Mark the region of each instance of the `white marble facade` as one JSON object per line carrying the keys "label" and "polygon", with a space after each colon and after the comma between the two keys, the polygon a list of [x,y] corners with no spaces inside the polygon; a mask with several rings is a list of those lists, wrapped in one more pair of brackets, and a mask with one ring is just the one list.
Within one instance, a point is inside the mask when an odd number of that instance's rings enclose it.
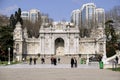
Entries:
{"label": "white marble facade", "polygon": [[94,32],[94,29],[92,34],[91,32],[91,37],[87,38],[80,38],[79,34],[80,32],[78,27],[74,26],[73,25],[72,23],[64,22],[53,22],[53,25],[51,26],[44,27],[45,24],[41,26],[40,30],[39,31],[39,37],[37,38],[34,37],[30,38],[28,36],[26,27],[25,29],[23,29],[21,28],[21,24],[19,22],[16,24],[16,28],[14,30],[14,34],[13,38],[15,42],[14,43],[14,53],[16,53],[16,56],[17,60],[22,60],[23,57],[30,56],[34,56],[39,54],[42,55],[55,55],[59,56],[70,55],[76,55],[81,54],[85,55],[90,54],[92,55],[97,54],[102,54],[102,55],[106,54],[106,45],[104,35],[104,29],[101,27],[97,28]]}

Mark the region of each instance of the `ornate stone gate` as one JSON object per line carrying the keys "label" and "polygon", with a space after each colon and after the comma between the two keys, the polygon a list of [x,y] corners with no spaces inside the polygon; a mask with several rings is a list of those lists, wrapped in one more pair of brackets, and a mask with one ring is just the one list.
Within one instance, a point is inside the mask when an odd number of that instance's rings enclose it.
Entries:
{"label": "ornate stone gate", "polygon": [[64,40],[61,38],[57,38],[55,41],[55,54],[58,55],[64,55]]}

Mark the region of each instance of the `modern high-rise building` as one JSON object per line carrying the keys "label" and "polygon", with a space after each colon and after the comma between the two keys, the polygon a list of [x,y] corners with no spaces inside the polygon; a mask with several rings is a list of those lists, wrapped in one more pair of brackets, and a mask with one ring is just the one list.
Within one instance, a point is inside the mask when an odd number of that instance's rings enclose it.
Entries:
{"label": "modern high-rise building", "polygon": [[71,22],[75,24],[76,26],[80,26],[80,16],[81,18],[80,14],[80,10],[78,8],[77,10],[73,10],[71,16]]}
{"label": "modern high-rise building", "polygon": [[96,22],[97,26],[102,25],[104,28],[105,18],[105,13],[104,9],[100,8],[97,8],[95,14],[96,12]]}
{"label": "modern high-rise building", "polygon": [[49,16],[46,14],[41,13],[39,10],[35,9],[32,9],[28,11],[23,11],[21,12],[21,16],[23,20],[29,20],[34,23],[39,20],[40,16],[41,18],[43,23],[49,23],[53,21],[50,17],[49,19]]}
{"label": "modern high-rise building", "polygon": [[30,16],[30,22],[31,20],[34,24],[38,19],[38,17],[40,13],[40,11],[36,9],[32,9],[29,11],[30,15],[29,18]]}
{"label": "modern high-rise building", "polygon": [[22,19],[25,20],[29,20],[29,12],[25,11],[22,11],[21,14]]}
{"label": "modern high-rise building", "polygon": [[23,20],[29,20],[34,23],[37,21],[40,13],[40,11],[36,9],[32,9],[29,11],[23,11],[21,12],[21,16]]}
{"label": "modern high-rise building", "polygon": [[93,25],[95,22],[95,11],[96,5],[93,3],[86,3],[88,4],[84,4],[81,9],[81,27],[83,27],[87,29],[89,29],[95,26]]}
{"label": "modern high-rise building", "polygon": [[96,28],[100,25],[104,27],[105,20],[105,16],[104,9],[100,8],[96,8],[96,5],[93,3],[86,3],[88,4],[83,4],[83,6],[79,9],[73,10],[71,16],[71,22],[75,24],[75,25],[79,27],[80,31],[81,38],[82,37],[90,37],[91,30]]}

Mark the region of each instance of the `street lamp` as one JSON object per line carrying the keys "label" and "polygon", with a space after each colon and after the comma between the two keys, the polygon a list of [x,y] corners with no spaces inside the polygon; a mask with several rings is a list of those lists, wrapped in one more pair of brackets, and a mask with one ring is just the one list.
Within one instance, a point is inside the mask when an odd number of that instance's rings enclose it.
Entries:
{"label": "street lamp", "polygon": [[8,64],[10,64],[10,48],[8,48]]}
{"label": "street lamp", "polygon": [[14,47],[13,54],[13,62],[15,62],[15,61],[14,58],[15,60],[15,55],[16,51]]}

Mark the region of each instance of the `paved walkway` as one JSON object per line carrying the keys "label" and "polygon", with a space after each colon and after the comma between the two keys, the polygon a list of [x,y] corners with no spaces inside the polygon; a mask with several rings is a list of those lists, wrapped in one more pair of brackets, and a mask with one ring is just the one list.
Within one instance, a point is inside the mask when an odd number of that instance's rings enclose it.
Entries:
{"label": "paved walkway", "polygon": [[99,69],[99,67],[94,65],[89,65],[89,66],[85,64],[79,64],[77,68],[72,68],[71,69],[70,64],[59,64],[55,66],[50,64],[39,64],[35,65],[23,64],[16,64],[14,65],[4,66],[0,66],[0,80],[120,80],[120,72],[117,72],[105,69]]}
{"label": "paved walkway", "polygon": [[120,72],[117,72],[105,69],[99,69],[98,63],[92,63],[88,65],[86,64],[79,64],[80,63],[79,61],[79,57],[78,59],[78,67],[76,68],[71,68],[70,63],[69,65],[70,61],[70,58],[66,58],[66,57],[62,59],[61,60],[61,64],[57,64],[56,66],[50,64],[50,58],[46,58],[46,64],[41,64],[40,60],[39,58],[36,65],[30,65],[27,63],[16,64],[12,65],[4,66],[0,66],[0,80],[120,80]]}
{"label": "paved walkway", "polygon": [[44,65],[40,64],[35,65],[21,64],[15,64],[17,65],[1,66],[0,67],[0,80],[120,80],[120,72],[117,72],[109,70],[103,69],[99,69],[96,67],[92,67],[85,65],[78,65],[78,68],[70,68],[70,65],[68,64],[59,64],[56,66],[49,64],[42,64]]}
{"label": "paved walkway", "polygon": [[[22,64],[17,64],[5,66],[0,66],[0,68],[71,68],[71,65],[69,64],[59,64],[55,65],[51,64],[53,65],[49,64],[35,64],[37,65],[32,64],[32,65],[21,63]],[[99,66],[95,64],[93,65],[82,64],[78,64],[77,68],[94,68],[99,69]]]}

